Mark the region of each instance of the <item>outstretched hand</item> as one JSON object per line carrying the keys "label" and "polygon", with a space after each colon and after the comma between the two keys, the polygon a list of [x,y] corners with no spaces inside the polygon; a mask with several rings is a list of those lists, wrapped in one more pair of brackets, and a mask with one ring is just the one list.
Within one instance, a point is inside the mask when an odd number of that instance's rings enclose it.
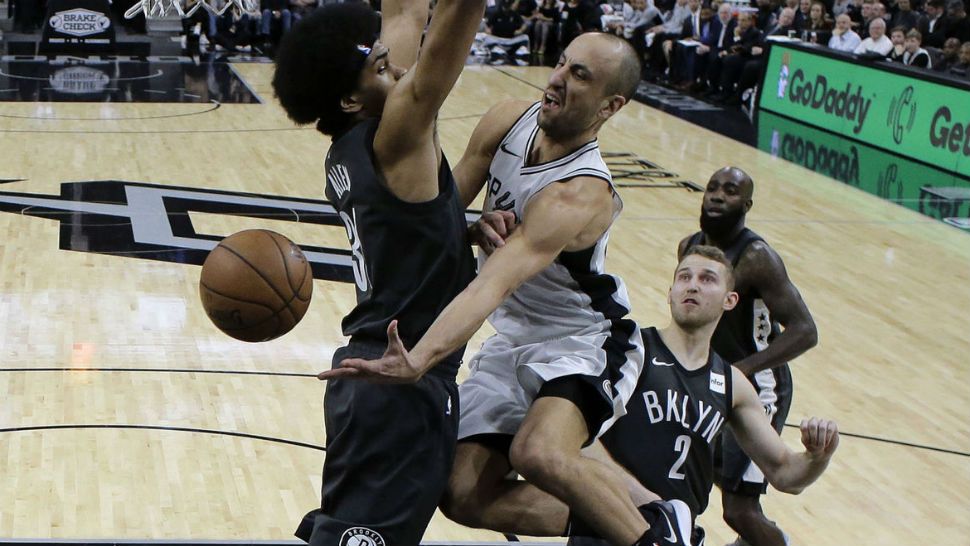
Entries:
{"label": "outstretched hand", "polygon": [[387,330],[388,346],[383,356],[376,360],[367,360],[356,358],[346,359],[340,362],[338,367],[319,373],[316,378],[324,380],[350,378],[355,379],[361,379],[377,383],[400,384],[417,382],[422,376],[424,371],[412,361],[398,333],[398,322],[395,320],[390,323]]}
{"label": "outstretched hand", "polygon": [[832,456],[838,445],[839,441],[839,436],[837,424],[833,421],[818,419],[813,416],[810,420],[802,420],[800,426],[802,443],[811,457],[818,459],[828,458]]}

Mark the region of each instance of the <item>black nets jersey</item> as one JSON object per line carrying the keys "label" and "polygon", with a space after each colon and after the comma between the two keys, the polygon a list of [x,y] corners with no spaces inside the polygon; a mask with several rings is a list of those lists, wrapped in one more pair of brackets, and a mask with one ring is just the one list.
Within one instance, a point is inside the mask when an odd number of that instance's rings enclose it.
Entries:
{"label": "black nets jersey", "polygon": [[[357,306],[342,320],[343,333],[357,340],[373,340],[386,342],[386,330],[391,320],[399,319],[399,332],[406,347],[413,347],[445,307],[468,285],[475,275],[475,264],[467,234],[467,222],[450,166],[443,155],[438,175],[439,194],[433,200],[419,203],[409,203],[398,198],[382,184],[382,177],[375,166],[373,143],[379,120],[362,121],[333,142],[326,160],[326,196],[333,204],[346,229],[351,248],[353,269],[357,292]],[[434,373],[455,376],[464,350],[464,346],[433,369]]]}
{"label": "black nets jersey", "polygon": [[[712,346],[717,353],[731,363],[735,363],[756,352],[763,350],[780,331],[780,326],[771,320],[770,312],[755,289],[739,291],[739,302],[733,310],[725,312],[719,323],[712,339]],[[733,266],[737,266],[740,258],[749,245],[757,241],[765,242],[759,235],[745,227],[727,247],[722,249]],[[698,245],[706,244],[703,232],[697,232],[689,238],[686,249]]]}
{"label": "black nets jersey", "polygon": [[655,328],[644,328],[642,333],[646,351],[646,361],[635,391],[627,406],[627,414],[616,422],[602,437],[603,445],[617,462],[633,474],[644,486],[664,499],[678,499],[687,503],[694,515],[702,513],[708,504],[709,493],[714,483],[714,443],[730,415],[732,399],[732,378],[730,365],[712,351],[705,366],[689,372],[678,362],[666,346]]}

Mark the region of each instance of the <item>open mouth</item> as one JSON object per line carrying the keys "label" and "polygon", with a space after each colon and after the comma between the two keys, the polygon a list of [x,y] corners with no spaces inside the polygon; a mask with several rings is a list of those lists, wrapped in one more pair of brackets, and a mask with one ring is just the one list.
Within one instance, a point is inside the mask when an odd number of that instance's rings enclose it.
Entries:
{"label": "open mouth", "polygon": [[553,93],[546,91],[543,96],[543,100],[542,103],[543,107],[548,109],[559,108],[561,107],[562,102],[561,98],[557,95]]}
{"label": "open mouth", "polygon": [[698,301],[692,298],[688,298],[684,300],[683,301],[684,304],[695,305],[700,305]]}

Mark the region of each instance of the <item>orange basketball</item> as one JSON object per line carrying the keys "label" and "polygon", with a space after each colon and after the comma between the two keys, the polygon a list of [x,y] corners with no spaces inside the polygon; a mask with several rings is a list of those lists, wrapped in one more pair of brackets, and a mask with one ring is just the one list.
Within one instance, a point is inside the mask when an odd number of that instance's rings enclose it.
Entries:
{"label": "orange basketball", "polygon": [[203,264],[200,281],[201,301],[208,316],[218,328],[233,338],[249,342],[268,341],[287,333],[302,319],[309,305],[312,293],[313,277],[309,263],[299,247],[282,235],[268,230],[257,229],[242,231],[225,238],[211,251]]}

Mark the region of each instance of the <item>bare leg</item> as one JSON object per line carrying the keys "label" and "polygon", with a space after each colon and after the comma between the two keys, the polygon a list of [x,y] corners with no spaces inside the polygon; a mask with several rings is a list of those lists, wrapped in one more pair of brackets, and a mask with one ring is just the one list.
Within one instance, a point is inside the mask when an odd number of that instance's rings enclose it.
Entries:
{"label": "bare leg", "polygon": [[502,532],[535,536],[561,536],[566,527],[569,510],[565,504],[551,495],[521,480],[506,479],[512,469],[505,454],[484,445],[473,442],[459,442],[455,461],[447,491],[440,507],[442,511],[449,519],[470,527],[491,529]]}
{"label": "bare leg", "polygon": [[580,410],[572,401],[556,397],[539,397],[532,405],[513,442],[510,455],[512,466],[527,480],[568,504],[574,513],[615,546],[631,546],[650,528],[631,500],[627,484],[622,476],[604,464],[581,455],[581,447],[588,437],[587,426]]}
{"label": "bare leg", "polygon": [[723,516],[726,523],[739,534],[741,538],[753,546],[785,546],[784,534],[775,523],[767,519],[762,509],[759,496],[743,495],[722,491],[722,498]]}

